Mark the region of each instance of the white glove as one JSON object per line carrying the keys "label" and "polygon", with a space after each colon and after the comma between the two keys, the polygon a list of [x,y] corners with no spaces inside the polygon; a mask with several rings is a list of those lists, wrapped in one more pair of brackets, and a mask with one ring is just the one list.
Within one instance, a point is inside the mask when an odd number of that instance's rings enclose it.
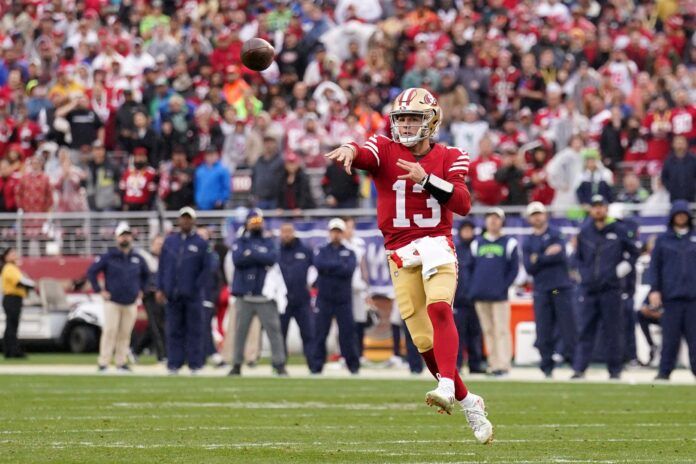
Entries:
{"label": "white glove", "polygon": [[626,277],[632,270],[632,266],[629,262],[624,260],[624,261],[620,262],[616,267],[616,274],[619,279]]}

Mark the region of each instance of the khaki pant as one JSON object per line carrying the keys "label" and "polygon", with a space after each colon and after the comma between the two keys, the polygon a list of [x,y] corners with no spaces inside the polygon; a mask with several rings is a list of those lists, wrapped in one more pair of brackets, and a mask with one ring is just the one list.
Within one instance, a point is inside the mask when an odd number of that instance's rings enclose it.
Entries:
{"label": "khaki pant", "polygon": [[127,364],[127,359],[132,331],[135,324],[137,313],[137,307],[135,303],[128,305],[123,305],[109,301],[104,302],[104,324],[102,328],[98,361],[99,366],[108,366],[113,356],[116,366],[121,366]]}
{"label": "khaki pant", "polygon": [[480,321],[488,354],[488,360],[489,370],[494,371],[502,370],[507,371],[511,368],[512,352],[512,344],[510,326],[510,321],[511,313],[510,306],[508,301],[477,301],[475,304],[476,311]]}
{"label": "khaki pant", "polygon": [[[221,350],[221,356],[226,363],[232,364],[234,357],[234,351],[235,339],[237,328],[237,309],[235,305],[236,301],[230,298],[228,309],[228,322]],[[262,330],[261,323],[258,317],[254,317],[250,325],[244,350],[244,362],[256,362],[260,358],[261,338]]]}

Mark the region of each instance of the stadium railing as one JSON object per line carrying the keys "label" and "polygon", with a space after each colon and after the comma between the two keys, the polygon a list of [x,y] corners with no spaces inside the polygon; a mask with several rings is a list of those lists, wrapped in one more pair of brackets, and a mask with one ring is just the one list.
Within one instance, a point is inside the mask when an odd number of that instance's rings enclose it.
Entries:
{"label": "stadium railing", "polygon": [[[144,212],[105,212],[63,213],[0,213],[0,243],[3,247],[14,246],[22,256],[89,256],[104,252],[109,247],[114,245],[114,232],[117,225],[124,220],[130,225],[137,245],[146,247],[150,239],[160,233],[165,233],[176,227],[177,211],[165,211],[161,209]],[[216,237],[226,238],[235,233],[234,226],[242,223],[248,210],[242,206],[235,209],[198,212],[198,225],[208,226]],[[328,218],[338,216],[348,216],[367,220],[376,218],[376,211],[372,208],[344,209],[322,209],[303,210],[296,214],[289,211],[270,210],[264,212],[266,217],[302,221]],[[645,216],[664,216],[669,210],[669,205],[653,205],[648,212],[643,205],[624,205],[625,214],[635,213]],[[510,216],[521,216],[526,206],[507,206],[502,209]],[[480,217],[491,208],[476,205],[472,209],[471,216]],[[565,217],[568,211],[550,208],[550,213],[557,217]]]}

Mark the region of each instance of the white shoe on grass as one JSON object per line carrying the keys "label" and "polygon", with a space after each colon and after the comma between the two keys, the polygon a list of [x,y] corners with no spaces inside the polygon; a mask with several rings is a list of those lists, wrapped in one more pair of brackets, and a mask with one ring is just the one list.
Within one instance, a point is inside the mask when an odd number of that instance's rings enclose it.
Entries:
{"label": "white shoe on grass", "polygon": [[452,379],[438,377],[439,379],[437,388],[426,393],[425,401],[428,406],[438,406],[438,413],[451,415],[455,403],[454,384]]}
{"label": "white shoe on grass", "polygon": [[487,418],[487,413],[485,409],[485,405],[482,397],[469,392],[464,399],[460,401],[460,405],[469,425],[474,433],[475,438],[482,444],[490,444],[493,440],[493,427],[491,423]]}

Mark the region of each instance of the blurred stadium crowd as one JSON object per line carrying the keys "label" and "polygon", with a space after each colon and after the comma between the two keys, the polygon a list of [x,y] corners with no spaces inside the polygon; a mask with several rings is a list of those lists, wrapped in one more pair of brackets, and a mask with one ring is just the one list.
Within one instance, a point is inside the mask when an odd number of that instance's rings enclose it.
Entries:
{"label": "blurred stadium crowd", "polygon": [[[523,206],[534,200],[560,211],[581,214],[611,201],[639,205],[637,213],[652,211],[677,200],[696,201],[696,128],[693,5],[679,1],[381,0],[273,1],[197,0],[27,0],[2,3],[0,27],[0,212],[148,211],[160,205],[171,211],[192,205],[199,211],[237,207],[233,186],[238,172],[250,172],[250,191],[242,203],[264,209],[304,210],[318,207],[351,208],[371,205],[375,193],[363,173],[347,174],[322,155],[347,140],[361,144],[374,134],[390,134],[387,108],[404,87],[422,87],[432,91],[443,108],[443,121],[437,140],[469,151],[472,161],[468,178],[476,205]],[[242,42],[260,36],[276,46],[276,60],[265,72],[252,72],[240,63]],[[505,374],[510,367],[504,358],[496,373]],[[505,219],[505,213],[489,212],[487,218]],[[635,361],[633,354],[616,362]]]}
{"label": "blurred stadium crowd", "polygon": [[[690,149],[695,140],[693,11],[688,1],[526,1],[344,0],[312,2],[219,0],[22,0],[0,5],[0,186],[2,211],[148,210],[160,199],[169,210],[192,204],[202,210],[230,206],[230,179],[240,167],[253,169],[250,203],[262,208],[304,209],[319,206],[354,207],[373,195],[368,180],[346,175],[326,163],[321,154],[347,140],[363,141],[375,133],[389,134],[385,108],[403,87],[424,87],[437,96],[445,114],[438,140],[468,150],[473,160],[469,176],[477,203],[488,205],[521,205],[533,200],[567,209],[589,202],[591,192],[629,203],[668,203],[670,198],[693,201],[696,194],[696,160]],[[239,62],[242,41],[257,36],[269,40],[277,50],[276,61],[263,73],[252,72]],[[322,178],[323,191],[311,188],[307,173]]]}

